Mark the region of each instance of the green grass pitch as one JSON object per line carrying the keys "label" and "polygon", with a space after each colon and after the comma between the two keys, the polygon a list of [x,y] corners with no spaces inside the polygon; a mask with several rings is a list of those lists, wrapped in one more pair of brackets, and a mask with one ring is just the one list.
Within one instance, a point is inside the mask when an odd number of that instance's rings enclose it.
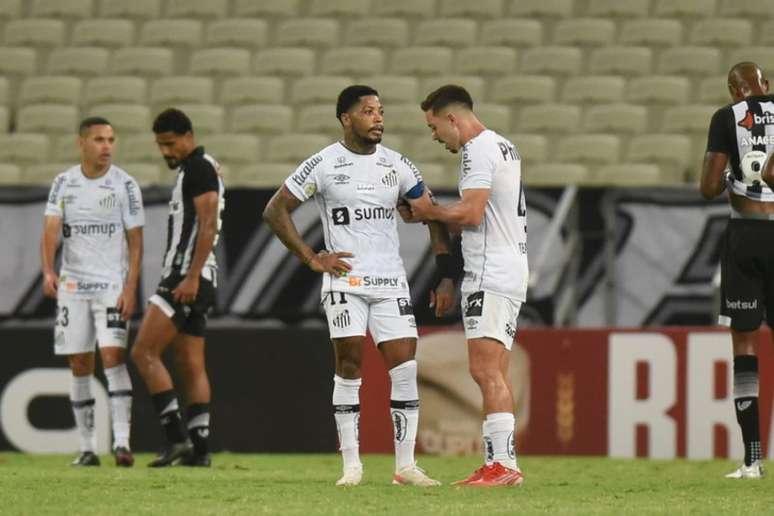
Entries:
{"label": "green grass pitch", "polygon": [[103,464],[100,468],[75,468],[68,466],[71,456],[1,453],[0,458],[0,514],[148,514],[161,515],[236,514],[299,515],[317,514],[405,516],[411,514],[433,515],[552,514],[696,514],[771,514],[774,510],[774,492],[769,479],[744,481],[725,480],[722,476],[736,466],[730,461],[676,461],[618,460],[603,458],[566,458],[529,456],[519,459],[527,480],[521,488],[463,488],[447,485],[470,474],[479,464],[474,457],[420,457],[419,464],[445,484],[438,488],[416,488],[390,485],[394,458],[386,455],[364,456],[365,476],[361,486],[340,489],[333,485],[341,470],[338,455],[267,455],[215,454],[212,469],[171,468],[155,470],[144,467],[152,456],[139,454],[135,468],[117,469],[109,456],[102,456]]}

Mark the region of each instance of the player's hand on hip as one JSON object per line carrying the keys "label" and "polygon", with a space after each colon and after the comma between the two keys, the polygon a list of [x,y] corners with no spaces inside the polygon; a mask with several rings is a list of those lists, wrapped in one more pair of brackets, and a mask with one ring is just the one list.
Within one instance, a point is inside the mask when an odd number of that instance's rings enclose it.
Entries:
{"label": "player's hand on hip", "polygon": [[58,286],[59,282],[57,274],[52,273],[45,273],[43,279],[43,289],[45,297],[53,298],[57,298]]}
{"label": "player's hand on hip", "polygon": [[136,293],[134,289],[128,288],[124,288],[116,303],[116,309],[120,312],[122,320],[129,321],[132,317],[135,311],[136,305]]}
{"label": "player's hand on hip", "polygon": [[192,304],[197,296],[199,285],[199,278],[186,276],[172,292],[175,301],[184,304]]}
{"label": "player's hand on hip", "polygon": [[351,252],[336,252],[330,253],[327,251],[323,250],[319,252],[308,261],[308,265],[314,272],[329,273],[339,276],[343,276],[350,272],[352,268],[350,264],[343,260],[343,258],[350,258],[354,256]]}
{"label": "player's hand on hip", "polygon": [[448,278],[442,278],[435,290],[430,291],[430,308],[435,307],[435,313],[436,317],[441,317],[447,313],[453,304],[454,298],[454,282]]}

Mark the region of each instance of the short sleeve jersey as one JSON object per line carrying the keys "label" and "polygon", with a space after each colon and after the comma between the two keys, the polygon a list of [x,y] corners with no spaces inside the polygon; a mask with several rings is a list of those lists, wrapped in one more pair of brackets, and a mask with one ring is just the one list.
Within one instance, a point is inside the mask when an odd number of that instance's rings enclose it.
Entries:
{"label": "short sleeve jersey", "polygon": [[105,174],[98,178],[92,179],[84,176],[79,164],[58,175],[54,180],[45,208],[45,215],[62,218],[63,248],[60,275],[60,288],[65,293],[85,297],[98,295],[107,290],[114,290],[122,288],[128,266],[128,253],[125,230],[144,226],[144,211],[141,191],[135,179],[119,167],[112,165]]}
{"label": "short sleeve jersey", "polygon": [[396,219],[397,215],[396,207],[400,197],[415,198],[420,196],[424,188],[420,173],[409,159],[392,150],[378,144],[374,153],[365,155],[352,152],[338,141],[304,161],[284,183],[289,191],[302,202],[315,197],[323,225],[326,248],[333,252],[351,252],[355,257],[345,259],[352,265],[352,270],[346,277],[335,277],[326,273],[323,278],[323,292],[339,291],[386,296],[409,289],[400,253]]}
{"label": "short sleeve jersey", "polygon": [[726,183],[730,192],[756,201],[767,202],[774,202],[774,193],[760,178],[766,158],[774,149],[774,96],[767,95],[751,97],[719,109],[712,117],[708,135],[707,152],[723,153],[729,155],[729,169],[726,175]]}
{"label": "short sleeve jersey", "polygon": [[526,207],[521,176],[521,159],[514,145],[508,140],[491,130],[485,130],[465,144],[462,149],[459,189],[461,194],[468,189],[490,189],[490,194],[482,223],[476,226],[462,226],[462,249],[465,273],[462,288],[463,292],[488,291],[520,301],[526,301],[528,277]]}

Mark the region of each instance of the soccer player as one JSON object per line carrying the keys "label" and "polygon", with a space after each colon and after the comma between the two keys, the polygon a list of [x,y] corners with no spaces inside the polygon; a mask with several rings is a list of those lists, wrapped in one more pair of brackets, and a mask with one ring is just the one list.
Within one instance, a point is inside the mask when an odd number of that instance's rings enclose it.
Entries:
{"label": "soccer player", "polygon": [[513,144],[493,131],[487,129],[473,112],[473,102],[468,92],[460,86],[446,85],[430,93],[421,105],[434,140],[444,145],[451,153],[462,153],[459,188],[461,199],[453,204],[441,206],[434,203],[426,194],[410,205],[416,219],[461,226],[464,275],[462,286],[462,310],[467,341],[470,373],[482,392],[485,420],[482,428],[486,463],[469,477],[457,484],[482,486],[503,485],[520,485],[524,478],[517,464],[514,443],[515,422],[512,389],[507,377],[508,357],[515,335],[519,311],[526,298],[528,271],[526,239],[526,208],[521,179],[521,160]]}
{"label": "soccer player", "polygon": [[[213,250],[218,238],[221,213],[224,207],[224,187],[219,163],[196,144],[190,119],[179,109],[167,109],[158,115],[153,124],[156,142],[169,168],[177,171],[177,180],[173,188],[168,221],[167,247],[163,260],[162,277],[155,294],[151,297],[132,351],[132,357],[146,384],[164,430],[167,442],[166,448],[149,466],[158,467],[176,464],[207,467],[211,464],[209,450],[210,386],[205,367],[205,343],[204,334],[208,313],[215,301],[217,266]],[[169,344],[173,346],[176,363],[183,380],[187,403],[187,434],[184,427],[177,398],[171,378],[161,359],[162,354]]]}
{"label": "soccer player", "polygon": [[[46,296],[57,299],[57,316],[55,324],[54,347],[56,355],[66,355],[72,374],[70,399],[80,439],[80,454],[72,464],[79,466],[97,466],[101,463],[95,452],[94,399],[91,388],[95,364],[95,342],[98,343],[109,391],[113,433],[113,452],[117,466],[131,467],[135,461],[129,447],[132,398],[132,384],[126,365],[127,327],[136,307],[136,291],[142,259],[142,231],[144,216],[141,192],[136,181],[125,171],[111,163],[116,138],[110,123],[103,118],[91,117],[80,122],[77,144],[80,152],[80,163],[55,177],[46,205],[41,247],[43,289]],[[53,270],[61,233],[63,237],[62,261],[59,275]]]}
{"label": "soccer player", "polygon": [[[418,421],[419,398],[416,378],[417,366],[415,359],[417,332],[405,270],[399,252],[396,213],[398,201],[405,198],[410,204],[423,193],[424,185],[419,171],[406,157],[380,144],[384,128],[383,109],[376,90],[365,85],[353,85],[344,89],[337,98],[336,115],[343,128],[343,139],[326,147],[303,162],[278,190],[266,206],[263,216],[280,240],[312,270],[323,274],[321,295],[335,354],[333,404],[343,461],[343,474],[336,485],[352,486],[360,483],[363,471],[359,455],[358,433],[362,351],[367,329],[371,333],[391,377],[391,410],[396,458],[394,484],[425,486],[440,485],[415,465],[414,452]],[[326,249],[316,253],[300,236],[289,214],[313,196],[317,204],[323,224]],[[453,283],[449,278],[448,234],[443,226],[434,224],[430,228],[431,246],[444,276],[434,293],[436,311],[445,311],[452,302]]]}
{"label": "soccer player", "polygon": [[[728,189],[731,212],[721,250],[721,287],[719,324],[730,327],[734,356],[734,405],[745,448],[744,464],[725,477],[734,479],[760,478],[762,474],[758,397],[758,352],[759,329],[765,315],[772,324],[774,270],[769,269],[774,259],[774,247],[768,244],[774,236],[774,181],[769,180],[769,187],[762,179],[761,172],[774,143],[770,134],[774,133],[774,97],[768,95],[769,85],[756,63],[741,62],[732,67],[728,75],[728,86],[732,103],[720,109],[713,115],[710,125],[700,184],[701,193],[707,199],[712,199]],[[770,161],[762,178],[772,177],[773,167]]]}

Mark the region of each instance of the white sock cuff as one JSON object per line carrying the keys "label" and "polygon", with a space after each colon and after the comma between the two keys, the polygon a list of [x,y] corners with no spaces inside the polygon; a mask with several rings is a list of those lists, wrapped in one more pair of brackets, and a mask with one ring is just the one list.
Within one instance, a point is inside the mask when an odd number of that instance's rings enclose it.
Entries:
{"label": "white sock cuff", "polygon": [[417,383],[417,364],[416,360],[409,360],[389,370],[389,374],[391,379],[391,399],[398,401],[411,401],[419,399]]}
{"label": "white sock cuff", "polygon": [[488,414],[484,423],[484,435],[493,433],[491,432],[513,431],[515,426],[515,416],[511,413],[496,413]]}
{"label": "white sock cuff", "polygon": [[188,421],[187,428],[190,429],[200,427],[209,427],[210,419],[210,413],[203,413],[196,416]]}
{"label": "white sock cuff", "polygon": [[93,398],[91,390],[91,382],[93,377],[92,375],[82,376],[76,376],[72,375],[71,381],[70,400],[74,402],[89,400]]}
{"label": "white sock cuff", "polygon": [[108,385],[108,390],[111,392],[124,391],[132,391],[132,386],[131,379],[126,364],[120,364],[111,368],[107,368],[104,370]]}
{"label": "white sock cuff", "polygon": [[336,375],[334,378],[333,401],[333,405],[359,405],[359,390],[362,383],[362,379],[345,379]]}

